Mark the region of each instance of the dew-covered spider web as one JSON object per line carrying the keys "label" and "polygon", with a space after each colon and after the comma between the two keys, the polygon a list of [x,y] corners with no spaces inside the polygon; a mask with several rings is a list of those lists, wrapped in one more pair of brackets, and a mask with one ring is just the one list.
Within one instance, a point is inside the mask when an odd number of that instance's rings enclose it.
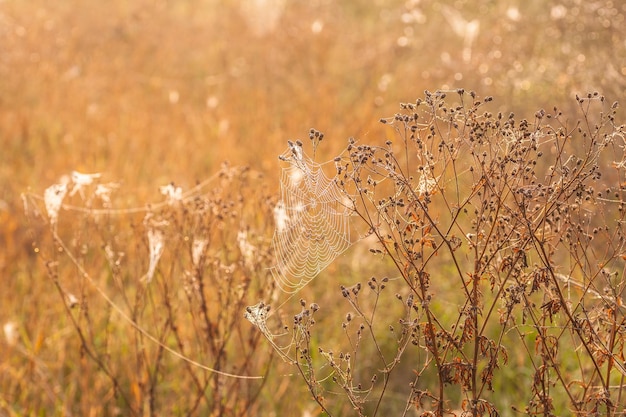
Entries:
{"label": "dew-covered spider web", "polygon": [[284,292],[293,293],[299,290],[314,278],[338,256],[350,247],[350,218],[354,211],[353,199],[343,191],[333,178],[329,178],[324,172],[321,164],[316,163],[304,153],[301,142],[289,142],[289,149],[279,157],[284,163],[280,183],[280,200],[273,211],[276,225],[273,241],[276,263],[271,272],[279,286]]}

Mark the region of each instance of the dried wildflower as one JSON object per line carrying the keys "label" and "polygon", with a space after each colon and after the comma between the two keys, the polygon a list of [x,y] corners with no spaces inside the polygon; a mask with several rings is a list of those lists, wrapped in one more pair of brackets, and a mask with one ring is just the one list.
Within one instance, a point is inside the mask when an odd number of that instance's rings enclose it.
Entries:
{"label": "dried wildflower", "polygon": [[295,143],[291,141],[288,141],[288,145],[290,150],[291,150],[292,156],[296,161],[301,161],[303,157],[303,153],[302,144],[300,141],[296,141]]}
{"label": "dried wildflower", "polygon": [[[278,352],[296,351],[287,359],[298,367],[316,401],[324,409],[324,394],[331,391],[320,380],[336,383],[360,415],[365,415],[363,404],[372,402],[375,391],[362,385],[366,369],[381,369],[376,374],[386,380],[409,349],[421,351],[433,359],[417,363],[407,402],[415,406],[416,414],[443,415],[448,411],[443,393],[431,392],[423,373],[436,375],[438,386],[452,385],[469,396],[461,403],[462,415],[496,415],[499,411],[486,399],[495,397],[492,384],[498,369],[507,365],[509,353],[503,335],[516,332],[535,372],[526,385],[532,397],[526,414],[551,414],[553,395],[582,400],[571,405],[577,414],[586,415],[597,404],[605,404],[624,384],[611,385],[626,373],[623,358],[624,309],[622,274],[608,271],[622,270],[626,243],[623,194],[626,184],[618,174],[609,180],[602,170],[611,160],[618,170],[625,168],[623,128],[603,114],[595,126],[586,106],[598,96],[597,92],[579,99],[586,120],[573,129],[540,109],[534,121],[516,121],[513,114],[482,111],[492,98],[477,99],[476,93],[458,89],[426,93],[425,101],[402,105],[402,112],[383,120],[394,126],[404,146],[370,146],[350,141],[346,155],[333,159],[338,176],[333,181],[344,196],[350,196],[343,206],[314,177],[317,166],[298,153],[299,144],[292,143],[282,159],[291,165],[282,172],[280,208],[288,218],[274,236],[280,288],[298,291],[322,254],[333,260],[337,249],[324,251],[319,242],[328,242],[332,231],[342,230],[341,217],[326,215],[333,210],[347,217],[354,212],[382,248],[369,250],[391,260],[402,280],[372,277],[366,284],[374,291],[361,291],[361,284],[339,286],[343,300],[353,308],[341,323],[351,354],[339,353],[337,362],[326,345],[322,348],[313,337],[313,316],[319,306],[300,300],[301,313],[294,315],[290,345],[279,346],[269,337]],[[396,355],[357,356],[360,346],[369,336],[386,347],[397,343]],[[400,318],[377,306],[387,293],[379,291],[386,286],[401,286],[394,296],[404,304]],[[606,369],[585,380],[585,387],[598,387],[597,394],[581,395],[568,370],[580,365],[577,374],[586,374],[588,369]],[[443,9],[449,22],[466,38],[469,24],[451,9]],[[568,333],[575,342],[575,359],[559,352]],[[327,361],[332,373],[317,368],[310,352],[318,351]],[[251,309],[246,317],[254,323],[266,325],[264,312]],[[454,92],[461,104],[445,105],[446,92]],[[392,339],[378,339],[383,325],[391,331]],[[611,250],[596,250],[597,241],[605,238]],[[519,11],[511,8],[509,18],[516,21]],[[572,265],[559,263],[568,258],[578,260]],[[335,228],[323,229],[324,223],[333,223]],[[314,140],[317,132],[311,129],[309,137]],[[327,221],[310,220],[314,215]],[[557,272],[571,267],[566,275]],[[456,309],[444,307],[458,303]]]}
{"label": "dried wildflower", "polygon": [[266,336],[270,334],[268,330],[266,325],[268,313],[270,310],[270,305],[261,302],[253,306],[246,307],[246,311],[244,313],[244,317],[254,325],[260,329]]}

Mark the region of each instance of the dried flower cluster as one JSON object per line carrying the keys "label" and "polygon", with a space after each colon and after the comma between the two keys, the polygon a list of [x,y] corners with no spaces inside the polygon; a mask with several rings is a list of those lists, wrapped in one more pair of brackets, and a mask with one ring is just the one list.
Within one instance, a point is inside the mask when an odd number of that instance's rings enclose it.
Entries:
{"label": "dried flower cluster", "polygon": [[[121,407],[128,415],[197,414],[207,409],[219,415],[240,416],[254,414],[259,406],[257,399],[272,357],[271,349],[263,344],[260,333],[248,334],[249,326],[240,311],[258,299],[271,299],[275,288],[268,268],[271,258],[271,243],[267,236],[272,221],[266,221],[274,204],[257,183],[258,177],[246,169],[225,167],[219,174],[187,191],[171,184],[159,188],[166,201],[141,208],[111,209],[112,198],[99,199],[99,176],[73,173],[70,180],[47,188],[44,197],[25,195],[25,205],[31,222],[48,221],[50,233],[37,242],[38,251],[45,262],[47,273],[58,290],[79,341],[75,354],[91,359],[90,389],[104,389],[112,394],[97,407],[114,416]],[[177,403],[164,402],[162,393],[177,391],[181,400]],[[13,338],[12,328],[4,327],[8,339]]]}
{"label": "dried flower cluster", "polygon": [[[426,92],[424,98],[401,106],[401,112],[382,121],[396,137],[381,146],[362,144],[351,138],[346,153],[336,159],[336,183],[345,196],[353,196],[354,213],[378,243],[369,252],[390,267],[394,278],[371,277],[366,284],[341,285],[339,290],[349,312],[333,315],[345,336],[345,342],[318,340],[314,335],[321,330],[314,317],[328,306],[302,303],[302,311],[295,316],[288,343],[280,345],[276,335],[270,335],[273,345],[296,366],[320,407],[329,415],[346,415],[352,408],[357,415],[432,415],[493,416],[506,411],[502,397],[508,380],[518,390],[505,407],[530,415],[622,415],[626,401],[624,343],[626,339],[626,309],[623,303],[626,252],[624,223],[625,131],[615,120],[618,104],[610,105],[597,92],[577,99],[582,119],[575,123],[566,120],[558,109],[538,111],[531,121],[489,111],[491,98],[479,99],[473,91]],[[346,403],[334,394],[343,392]]]}

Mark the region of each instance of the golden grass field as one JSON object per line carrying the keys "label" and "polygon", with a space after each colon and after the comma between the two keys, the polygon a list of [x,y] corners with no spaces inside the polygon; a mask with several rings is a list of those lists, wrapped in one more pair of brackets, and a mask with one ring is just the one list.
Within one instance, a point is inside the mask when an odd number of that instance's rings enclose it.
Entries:
{"label": "golden grass field", "polygon": [[[262,340],[248,340],[255,329],[245,321],[233,321],[233,342],[212,352],[205,339],[194,339],[195,321],[203,321],[202,303],[184,314],[182,302],[169,313],[180,334],[196,342],[177,342],[172,333],[159,331],[176,277],[188,266],[175,263],[190,235],[203,232],[210,236],[216,258],[229,258],[244,217],[258,247],[266,249],[249,270],[232,272],[232,280],[251,292],[204,301],[219,310],[221,299],[243,307],[271,294],[271,275],[259,270],[271,264],[272,204],[276,199],[280,170],[279,157],[290,139],[306,138],[311,127],[325,133],[315,158],[329,161],[344,149],[350,136],[364,142],[382,144],[394,133],[378,121],[397,112],[399,102],[413,102],[427,90],[464,88],[494,98],[495,108],[530,118],[538,109],[556,106],[576,119],[575,95],[598,90],[610,102],[623,99],[626,92],[626,5],[618,1],[535,1],[521,2],[406,0],[393,1],[197,0],[24,1],[0,0],[0,278],[3,282],[0,303],[0,416],[175,415],[316,415],[318,411],[305,386]],[[172,183],[186,191],[219,172],[225,160],[233,167],[250,167],[246,182],[212,182],[200,191],[215,197],[216,210],[233,210],[238,215],[198,226],[193,218],[165,211],[161,214],[181,229],[167,237],[181,246],[165,256],[173,274],[143,302],[136,286],[149,263],[145,233],[139,232],[145,212],[98,221],[71,209],[59,212],[58,233],[71,248],[87,247],[74,264],[62,255],[67,251],[52,242],[48,221],[25,214],[23,194],[43,195],[45,189],[73,171],[101,174],[100,182],[118,184],[110,204],[120,210],[163,202],[159,187]],[[182,345],[195,362],[212,361],[226,371],[268,373],[264,381],[228,383],[187,365],[133,329],[82,277],[82,264],[98,286],[142,326],[175,350]],[[367,251],[355,246],[305,289],[302,295],[334,305],[342,296],[328,291],[330,279],[343,282],[385,271],[388,264],[364,261]],[[109,272],[103,254],[107,242],[117,242],[125,252],[125,272]],[[68,286],[89,308],[90,319],[66,307],[67,301],[55,286],[55,279]],[[100,356],[94,361],[76,333],[83,328],[88,346]],[[246,361],[241,362],[237,342],[247,346]],[[245,404],[223,399],[239,395]],[[327,329],[323,334],[332,339],[337,329]],[[76,193],[71,204],[85,205]],[[227,313],[243,317],[243,309]],[[217,276],[214,286],[226,285]]]}

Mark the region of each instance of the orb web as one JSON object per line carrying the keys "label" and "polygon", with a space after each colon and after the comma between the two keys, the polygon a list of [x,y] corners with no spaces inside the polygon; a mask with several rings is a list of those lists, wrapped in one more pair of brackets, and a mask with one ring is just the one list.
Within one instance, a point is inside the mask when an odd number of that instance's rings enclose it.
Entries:
{"label": "orb web", "polygon": [[289,149],[279,158],[287,164],[282,171],[280,183],[280,200],[274,210],[276,227],[273,239],[276,263],[271,272],[282,291],[290,293],[296,292],[309,282],[351,245],[350,234],[350,220],[354,207],[352,198],[342,191],[334,179],[326,176],[321,165],[316,163],[305,154],[300,142],[294,143],[289,141]]}

